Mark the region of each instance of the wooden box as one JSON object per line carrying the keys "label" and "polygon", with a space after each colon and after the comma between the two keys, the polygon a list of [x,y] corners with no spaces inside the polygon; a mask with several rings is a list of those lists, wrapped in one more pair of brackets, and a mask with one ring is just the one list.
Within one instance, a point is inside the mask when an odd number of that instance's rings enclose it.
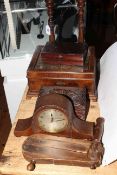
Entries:
{"label": "wooden box", "polygon": [[[53,64],[50,60],[50,63],[45,62],[43,52],[44,46],[38,46],[35,51],[28,69],[27,74],[29,89],[27,94],[28,98],[29,96],[33,96],[38,94],[39,90],[42,86],[58,86],[81,87],[86,87],[88,90],[90,97],[95,97],[95,83],[96,79],[95,62],[95,54],[94,49],[93,47],[89,47],[88,50],[87,57],[83,66],[80,65],[80,66],[73,64],[74,65],[62,64]],[[53,55],[51,52],[51,60],[53,59]]]}

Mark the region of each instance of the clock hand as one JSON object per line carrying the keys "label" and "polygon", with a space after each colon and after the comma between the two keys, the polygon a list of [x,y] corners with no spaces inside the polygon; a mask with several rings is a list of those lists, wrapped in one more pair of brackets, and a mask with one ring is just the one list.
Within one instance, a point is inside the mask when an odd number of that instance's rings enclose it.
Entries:
{"label": "clock hand", "polygon": [[52,113],[51,116],[51,123],[52,123],[54,119]]}
{"label": "clock hand", "polygon": [[59,120],[54,120],[57,121],[62,121],[66,119],[57,119]]}

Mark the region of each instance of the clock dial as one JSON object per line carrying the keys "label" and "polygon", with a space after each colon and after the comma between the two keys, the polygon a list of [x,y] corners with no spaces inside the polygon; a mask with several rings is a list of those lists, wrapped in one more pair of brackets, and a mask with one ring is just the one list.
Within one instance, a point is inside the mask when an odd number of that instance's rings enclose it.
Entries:
{"label": "clock dial", "polygon": [[62,111],[55,109],[46,109],[42,111],[41,112],[38,117],[38,119],[39,125],[41,129],[47,132],[53,133],[57,133],[63,131],[64,131],[64,130],[67,126],[68,125],[68,121],[65,115]]}

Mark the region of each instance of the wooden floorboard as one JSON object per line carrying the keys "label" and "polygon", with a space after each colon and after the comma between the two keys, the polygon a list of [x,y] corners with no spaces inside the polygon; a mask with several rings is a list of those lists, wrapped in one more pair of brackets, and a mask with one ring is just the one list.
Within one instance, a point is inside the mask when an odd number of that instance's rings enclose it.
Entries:
{"label": "wooden floorboard", "polygon": [[6,99],[4,90],[3,85],[3,78],[1,77],[1,73],[0,76],[0,155],[1,155],[4,149],[4,147],[6,143],[11,127],[11,122],[9,113]]}

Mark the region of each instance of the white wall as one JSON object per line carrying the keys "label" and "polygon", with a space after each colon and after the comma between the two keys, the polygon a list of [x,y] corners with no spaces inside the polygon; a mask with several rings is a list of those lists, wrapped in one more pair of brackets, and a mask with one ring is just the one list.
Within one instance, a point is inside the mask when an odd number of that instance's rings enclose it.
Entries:
{"label": "white wall", "polygon": [[30,54],[28,54],[16,59],[12,59],[0,60],[0,66],[2,77],[4,77],[4,87],[7,100],[9,111],[11,119],[12,123],[13,122],[15,117],[20,103],[25,89],[27,84],[26,72],[32,57],[32,55]]}

